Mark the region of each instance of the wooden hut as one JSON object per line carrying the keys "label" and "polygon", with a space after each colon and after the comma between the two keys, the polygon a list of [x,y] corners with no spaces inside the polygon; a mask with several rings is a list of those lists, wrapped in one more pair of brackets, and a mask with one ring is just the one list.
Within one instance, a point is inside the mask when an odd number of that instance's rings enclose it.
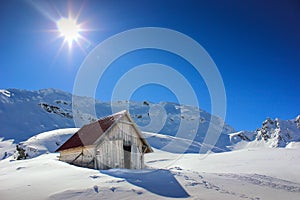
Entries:
{"label": "wooden hut", "polygon": [[60,153],[59,160],[79,166],[97,169],[121,168],[136,169],[140,169],[144,168],[144,154],[147,153],[154,152],[135,123],[134,122],[127,111],[122,111],[112,115],[102,118],[95,122],[84,126],[55,151]]}

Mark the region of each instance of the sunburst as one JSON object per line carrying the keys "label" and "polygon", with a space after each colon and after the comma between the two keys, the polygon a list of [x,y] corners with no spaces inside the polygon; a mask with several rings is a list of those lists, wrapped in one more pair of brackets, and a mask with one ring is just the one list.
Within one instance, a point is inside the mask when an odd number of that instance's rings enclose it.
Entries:
{"label": "sunburst", "polygon": [[[45,17],[53,22],[51,29],[45,29],[42,31],[53,33],[55,34],[55,38],[49,39],[49,42],[52,42],[61,40],[61,45],[59,46],[55,56],[54,55],[53,64],[66,46],[70,54],[75,48],[79,48],[85,55],[92,45],[92,43],[87,37],[88,33],[92,31],[97,31],[97,29],[91,29],[87,20],[83,22],[81,14],[86,2],[82,2],[79,6],[79,4],[73,1],[64,1],[68,3],[65,7],[66,11],[62,11],[64,4],[60,5],[60,9],[52,2],[28,1],[31,5]],[[75,9],[78,12],[74,12]]]}
{"label": "sunburst", "polygon": [[64,43],[68,43],[69,48],[71,48],[74,41],[77,42],[80,36],[80,32],[82,32],[82,29],[81,29],[79,24],[77,24],[76,20],[71,18],[62,18],[58,20],[56,24],[57,26],[57,28],[60,34],[61,35],[59,36],[64,38]]}
{"label": "sunburst", "polygon": [[56,28],[55,32],[59,33],[58,34],[58,38],[62,38],[63,40],[62,44],[59,51],[67,44],[68,45],[70,51],[74,46],[75,43],[85,54],[84,45],[85,47],[90,45],[90,41],[85,37],[83,36],[84,32],[89,32],[92,30],[85,28],[84,27],[84,23],[78,23],[78,20],[80,12],[79,12],[77,16],[74,19],[70,13],[68,17],[60,17],[56,22]]}

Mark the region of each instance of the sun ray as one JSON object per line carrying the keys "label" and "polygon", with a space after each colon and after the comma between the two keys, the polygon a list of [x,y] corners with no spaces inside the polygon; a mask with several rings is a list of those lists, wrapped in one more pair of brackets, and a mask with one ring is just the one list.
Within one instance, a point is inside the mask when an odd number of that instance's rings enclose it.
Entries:
{"label": "sun ray", "polygon": [[53,22],[51,29],[42,30],[54,34],[54,37],[47,42],[54,42],[61,39],[61,44],[59,45],[56,53],[54,57],[54,63],[66,47],[70,54],[75,47],[86,55],[88,51],[92,46],[92,42],[88,39],[86,33],[94,31],[98,31],[98,29],[90,29],[89,24],[87,20],[82,20],[82,13],[86,5],[86,1],[82,1],[80,5],[76,6],[73,1],[67,1],[67,13],[62,12],[57,6],[50,2],[42,3],[44,2],[32,2],[31,5],[50,20]]}
{"label": "sun ray", "polygon": [[84,54],[87,54],[87,51],[83,48],[83,44],[86,43],[87,45],[86,49],[87,48],[90,47],[91,43],[90,41],[81,35],[79,35],[78,39],[79,39],[83,42],[77,43],[79,47]]}

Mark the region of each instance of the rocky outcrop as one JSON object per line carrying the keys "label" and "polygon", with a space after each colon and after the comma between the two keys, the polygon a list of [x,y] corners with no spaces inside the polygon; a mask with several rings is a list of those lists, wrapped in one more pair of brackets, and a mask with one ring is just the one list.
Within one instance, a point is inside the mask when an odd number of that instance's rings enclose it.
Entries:
{"label": "rocky outcrop", "polygon": [[300,129],[299,124],[300,118],[299,116],[293,120],[282,120],[278,118],[277,118],[273,120],[269,118],[266,119],[263,123],[261,128],[257,130],[257,134],[256,139],[258,141],[262,140],[266,142],[270,147],[284,147],[290,143],[291,142],[296,142],[300,141]]}

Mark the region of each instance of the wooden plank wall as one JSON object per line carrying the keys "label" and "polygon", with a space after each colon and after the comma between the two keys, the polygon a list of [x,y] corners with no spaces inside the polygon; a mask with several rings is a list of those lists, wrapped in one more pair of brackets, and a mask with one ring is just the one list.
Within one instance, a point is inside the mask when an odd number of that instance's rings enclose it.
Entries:
{"label": "wooden plank wall", "polygon": [[[138,136],[136,130],[132,124],[120,122],[113,127],[110,131],[103,139],[98,146],[92,146],[75,148],[67,150],[62,151],[60,156],[60,160],[76,165],[85,167],[101,169],[118,168],[125,168],[124,159],[124,153],[123,144],[131,144],[131,152],[130,169],[142,169],[144,166],[144,159],[142,151],[142,143]],[[122,121],[129,122],[128,116],[124,116]]]}
{"label": "wooden plank wall", "polygon": [[[124,155],[123,144],[131,144],[131,169],[139,169],[143,168],[143,164],[142,143],[138,136],[135,128],[131,124],[125,123],[120,122],[110,130],[109,134],[105,137],[97,149],[96,153],[97,165],[99,169],[116,168],[125,168],[124,159]],[[125,115],[121,121],[125,121],[129,122],[129,120]]]}
{"label": "wooden plank wall", "polygon": [[61,152],[59,160],[72,164],[79,166],[91,168],[94,168],[94,148],[93,146],[89,146],[87,147],[82,147],[65,150]]}

